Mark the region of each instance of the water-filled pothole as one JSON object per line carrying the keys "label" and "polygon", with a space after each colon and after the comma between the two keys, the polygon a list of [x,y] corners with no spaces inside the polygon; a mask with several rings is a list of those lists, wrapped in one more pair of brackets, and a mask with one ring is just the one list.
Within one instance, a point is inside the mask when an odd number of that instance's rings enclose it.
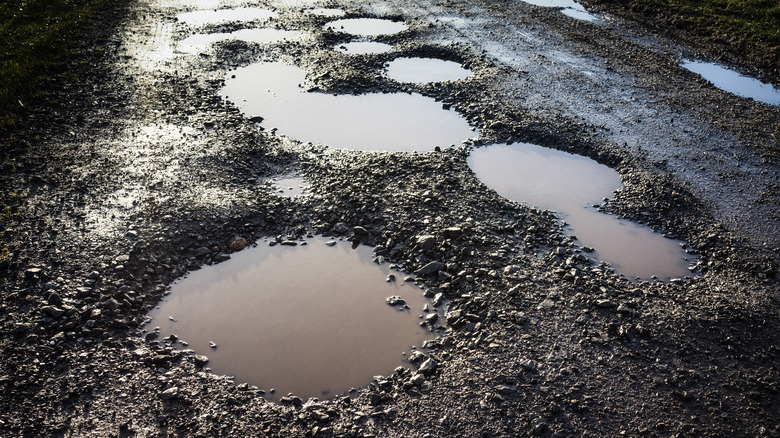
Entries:
{"label": "water-filled pothole", "polygon": [[275,18],[278,14],[269,10],[258,8],[238,8],[234,9],[202,10],[187,12],[177,15],[178,20],[189,25],[198,26],[202,25],[233,21],[242,21],[240,22],[259,20],[265,20],[271,18]]}
{"label": "water-filled pothole", "polygon": [[[151,321],[146,327],[159,327],[160,337],[174,335],[197,353],[209,357],[209,367],[217,374],[234,375],[236,383],[247,382],[267,391],[265,397],[273,399],[292,393],[305,400],[309,397],[328,398],[368,384],[374,375],[390,375],[397,366],[405,365],[404,356],[428,339],[437,337],[431,326],[419,324],[436,310],[418,287],[383,265],[374,264],[372,248],[362,246],[352,250],[349,243],[332,241],[330,247],[323,238],[312,238],[307,245],[288,246],[283,243],[272,247],[264,244],[233,254],[230,260],[191,273],[173,286],[171,292],[161,304],[150,313]],[[388,305],[387,297],[400,296],[408,305]],[[396,281],[387,281],[389,276],[396,274],[400,277]]]}
{"label": "water-filled pothole", "polygon": [[583,21],[594,22],[599,20],[597,16],[589,13],[587,11],[582,5],[572,0],[521,0],[527,3],[537,6],[544,7],[560,8],[561,13],[570,17]]}
{"label": "water-filled pothole", "polygon": [[390,78],[399,82],[416,83],[429,83],[461,80],[470,77],[473,73],[469,70],[464,68],[458,63],[452,61],[430,58],[397,58],[387,64],[386,71],[386,75]]}
{"label": "water-filled pothole", "polygon": [[325,29],[334,31],[347,33],[355,35],[372,36],[396,34],[409,28],[404,22],[398,22],[386,19],[372,18],[352,18],[337,20],[329,23],[325,25]]}
{"label": "water-filled pothole", "polygon": [[780,105],[780,89],[776,88],[769,84],[763,83],[759,80],[742,75],[737,72],[716,64],[696,61],[686,61],[681,62],[683,67],[701,76],[712,83],[716,87],[742,97],[748,97],[758,101],[773,105]]}
{"label": "water-filled pothole", "polygon": [[302,33],[298,31],[281,30],[275,29],[262,28],[258,29],[244,29],[228,33],[198,34],[193,35],[179,42],[183,46],[204,46],[219,41],[232,39],[263,44],[270,44],[280,42],[286,40],[293,40],[301,37]]}
{"label": "water-filled pothole", "polygon": [[395,93],[371,93],[359,95],[337,95],[304,91],[299,84],[304,84],[304,71],[298,67],[281,63],[258,63],[229,72],[225,85],[220,94],[234,103],[248,117],[258,121],[265,128],[276,128],[281,133],[300,141],[324,144],[332,147],[359,150],[392,151],[431,151],[437,146],[445,148],[458,144],[475,135],[465,119],[452,110],[443,110],[441,104],[432,99],[418,94]]}
{"label": "water-filled pothole", "polygon": [[274,178],[272,181],[273,186],[277,195],[283,197],[296,197],[308,195],[311,185],[301,177],[296,175],[287,175],[282,177]]}
{"label": "water-filled pothole", "polygon": [[369,54],[379,54],[389,52],[394,46],[385,43],[369,41],[355,41],[338,45],[335,49],[341,52],[354,55]]}
{"label": "water-filled pothole", "polygon": [[569,224],[568,232],[576,236],[582,246],[594,248],[593,258],[609,262],[615,271],[632,278],[650,279],[655,274],[660,280],[689,275],[689,263],[679,241],[669,239],[647,227],[597,211],[592,206],[623,186],[617,172],[588,158],[530,144],[522,143],[511,145],[494,145],[472,150],[467,162],[481,181],[505,198],[559,213],[561,218]]}

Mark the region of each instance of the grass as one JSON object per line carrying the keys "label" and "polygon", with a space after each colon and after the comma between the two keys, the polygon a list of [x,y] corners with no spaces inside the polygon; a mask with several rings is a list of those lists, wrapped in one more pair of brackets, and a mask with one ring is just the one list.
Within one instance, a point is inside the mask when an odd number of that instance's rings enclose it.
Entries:
{"label": "grass", "polygon": [[85,31],[97,12],[108,0],[1,0],[0,5],[0,130],[13,127],[22,118],[30,103],[40,99],[50,100],[54,98],[45,92],[47,85],[51,84],[54,76],[63,69],[67,57],[73,53]]}

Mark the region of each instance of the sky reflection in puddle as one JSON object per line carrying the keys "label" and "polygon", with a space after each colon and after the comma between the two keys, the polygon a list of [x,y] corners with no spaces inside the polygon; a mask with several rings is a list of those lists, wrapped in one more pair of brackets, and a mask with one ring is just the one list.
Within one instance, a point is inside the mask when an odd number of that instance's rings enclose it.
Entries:
{"label": "sky reflection in puddle", "polygon": [[301,86],[304,82],[304,71],[299,67],[276,62],[254,64],[228,73],[225,86],[219,93],[233,103],[249,118],[262,117],[261,124],[266,129],[277,128],[280,133],[300,141],[356,150],[391,151],[431,151],[437,146],[444,148],[459,144],[471,137],[478,136],[470,127],[467,121],[451,110],[443,110],[441,104],[430,98],[417,94],[395,93],[372,93],[360,95],[336,95],[314,92],[305,92]]}
{"label": "sky reflection in puddle", "polygon": [[582,5],[572,0],[521,0],[527,3],[537,6],[543,7],[562,8],[560,12],[565,15],[583,21],[594,22],[600,19],[596,16],[587,12],[587,11]]}
{"label": "sky reflection in puddle", "polygon": [[296,31],[269,29],[260,28],[262,29],[244,29],[228,33],[198,34],[193,35],[181,41],[180,44],[187,47],[193,47],[204,46],[218,41],[234,39],[248,42],[269,44],[283,41],[296,39],[301,37],[303,33]]}
{"label": "sky reflection in puddle", "polygon": [[530,144],[522,143],[511,145],[495,145],[474,149],[468,159],[469,165],[480,180],[505,198],[555,212],[569,224],[568,232],[577,237],[580,245],[595,248],[593,258],[608,262],[617,272],[632,278],[650,279],[655,274],[660,280],[690,275],[689,262],[678,241],[667,238],[647,227],[597,211],[592,206],[623,186],[617,172],[588,158]]}
{"label": "sky reflection in puddle", "polygon": [[[411,348],[437,336],[432,331],[419,325],[426,305],[432,314],[436,311],[417,286],[404,280],[399,272],[397,281],[385,281],[391,273],[388,266],[374,263],[372,247],[360,246],[353,250],[349,242],[340,242],[328,247],[324,238],[307,239],[307,245],[269,247],[266,242],[233,254],[230,260],[192,272],[173,286],[170,294],[149,315],[152,319],[147,328],[160,327],[160,339],[174,334],[199,354],[209,356],[208,365],[215,373],[233,375],[237,383],[247,382],[266,390],[276,388],[275,394],[266,393],[266,398],[273,399],[292,393],[304,400],[310,397],[328,398],[368,384],[374,375],[390,375],[397,366],[405,365],[403,353],[411,354]],[[400,295],[410,307],[388,306],[386,297]]]}
{"label": "sky reflection in puddle", "polygon": [[264,20],[276,17],[276,13],[271,11],[259,8],[238,8],[234,9],[202,10],[187,12],[177,15],[178,20],[189,25],[196,26],[233,21],[242,21],[240,22],[259,20]]}
{"label": "sky reflection in puddle", "polygon": [[780,89],[774,88],[772,85],[763,83],[756,79],[742,75],[735,71],[713,63],[686,60],[681,63],[683,67],[701,76],[705,79],[709,81],[715,86],[721,89],[743,97],[747,97],[765,103],[773,105],[780,106]]}
{"label": "sky reflection in puddle", "polygon": [[398,58],[388,63],[386,69],[386,76],[399,82],[414,83],[429,83],[461,80],[470,77],[473,73],[469,70],[464,68],[458,63],[439,59],[427,58]]}
{"label": "sky reflection in puddle", "polygon": [[404,22],[398,22],[386,19],[372,18],[352,18],[337,20],[329,23],[325,25],[325,29],[357,35],[368,36],[388,35],[399,33],[409,28]]}
{"label": "sky reflection in puddle", "polygon": [[385,43],[366,41],[356,41],[338,45],[335,50],[345,53],[354,55],[369,54],[379,54],[389,52],[394,46]]}

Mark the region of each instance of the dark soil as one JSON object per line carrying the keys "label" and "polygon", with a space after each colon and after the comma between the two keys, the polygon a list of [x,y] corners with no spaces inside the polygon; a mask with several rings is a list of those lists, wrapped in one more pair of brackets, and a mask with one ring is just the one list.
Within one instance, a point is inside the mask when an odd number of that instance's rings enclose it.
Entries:
{"label": "dark soil", "polygon": [[[650,33],[574,21],[553,10],[502,1],[427,3],[341,4],[349,16],[381,16],[406,20],[410,30],[380,39],[397,47],[388,54],[347,58],[328,49],[349,36],[320,31],[326,19],[288,10],[271,25],[310,32],[311,39],[265,47],[238,42],[219,43],[192,56],[159,57],[170,40],[186,37],[190,31],[172,18],[182,10],[141,0],[123,8],[95,30],[93,57],[74,61],[91,63],[92,69],[76,87],[64,90],[68,107],[34,114],[24,129],[7,136],[17,146],[2,161],[2,243],[0,307],[0,436],[780,436],[778,280],[778,108],[729,95],[676,66],[677,54],[693,51],[686,41],[659,49]],[[280,404],[265,401],[259,388],[210,373],[198,352],[143,332],[145,316],[179,277],[212,262],[236,237],[297,239],[310,233],[337,236],[376,246],[376,252],[412,273],[433,261],[442,263],[433,273],[419,275],[421,285],[450,299],[447,334],[427,346],[426,355],[437,365],[416,379],[414,363],[359,390],[358,396],[306,401],[287,395]],[[469,147],[522,140],[586,155],[619,170],[626,186],[601,207],[682,239],[700,258],[691,278],[636,283],[579,256],[582,248],[559,227],[554,214],[505,200],[479,182],[466,165]],[[262,59],[295,63],[310,71],[306,86],[327,92],[414,91],[436,98],[460,112],[482,134],[475,143],[425,154],[346,151],[289,140],[258,127],[217,95],[228,70]],[[383,78],[375,69],[392,58],[420,54],[460,61],[476,72],[472,79],[456,83],[405,86]],[[313,197],[277,198],[269,178],[297,170],[312,184]],[[416,241],[420,235],[435,235],[435,245],[425,251]],[[592,71],[595,81],[577,72]]]}

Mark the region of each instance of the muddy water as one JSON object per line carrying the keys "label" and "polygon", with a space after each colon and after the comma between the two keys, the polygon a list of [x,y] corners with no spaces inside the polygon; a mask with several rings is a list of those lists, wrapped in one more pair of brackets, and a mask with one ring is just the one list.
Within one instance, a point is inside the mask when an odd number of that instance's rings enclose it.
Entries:
{"label": "muddy water", "polygon": [[344,53],[356,55],[367,54],[379,54],[389,52],[393,46],[385,43],[366,41],[357,41],[337,45],[336,50]]}
{"label": "muddy water", "polygon": [[478,178],[505,198],[559,213],[560,218],[569,224],[567,231],[578,238],[580,245],[594,248],[593,259],[607,261],[616,271],[630,278],[650,279],[654,275],[661,279],[690,275],[689,263],[679,241],[666,238],[647,227],[597,211],[592,206],[623,186],[617,172],[588,158],[530,144],[494,145],[473,150],[468,159],[468,163]]}
{"label": "muddy water", "polygon": [[180,42],[181,46],[197,47],[207,45],[219,41],[232,39],[263,44],[268,44],[300,38],[303,33],[296,31],[260,28],[262,29],[244,29],[228,33],[198,34],[188,37]]}
{"label": "muddy water", "polygon": [[442,109],[441,104],[430,98],[417,94],[392,94],[374,93],[359,95],[336,95],[304,91],[302,85],[305,81],[303,69],[281,63],[257,63],[228,73],[225,86],[219,93],[233,103],[248,117],[263,116],[261,124],[266,129],[277,128],[278,132],[300,141],[327,145],[332,147],[360,150],[391,151],[431,151],[437,146],[444,148],[459,144],[471,137],[479,135],[472,131],[467,122],[454,111]]}
{"label": "muddy water", "polygon": [[370,36],[386,35],[398,33],[409,28],[405,23],[392,21],[391,20],[374,18],[354,18],[352,19],[342,19],[331,22],[325,25],[325,29],[357,35]]}
{"label": "muddy water", "polygon": [[[266,397],[272,399],[292,393],[305,400],[309,397],[327,398],[368,384],[374,375],[390,375],[397,366],[406,365],[404,358],[425,340],[437,335],[419,325],[425,304],[431,306],[421,290],[398,274],[398,281],[385,281],[390,272],[387,266],[374,263],[372,248],[362,246],[354,250],[344,241],[328,247],[324,238],[313,238],[304,246],[269,246],[264,244],[233,254],[231,260],[193,272],[176,284],[161,305],[150,313],[152,320],[148,327],[159,326],[161,338],[174,333],[192,349],[210,358],[208,365],[215,373],[235,376],[236,383],[247,382],[267,391]],[[388,305],[385,298],[398,294],[407,302],[409,309]]]}
{"label": "muddy water", "polygon": [[471,71],[462,67],[461,65],[455,62],[430,58],[398,58],[388,63],[386,69],[386,75],[390,78],[399,82],[416,83],[427,83],[462,80],[472,75]]}
{"label": "muddy water", "polygon": [[296,175],[287,175],[272,180],[272,183],[277,195],[283,197],[295,197],[308,195],[311,185],[301,177]]}
{"label": "muddy water", "polygon": [[264,20],[276,17],[276,13],[268,10],[257,8],[238,8],[234,9],[202,10],[188,12],[177,15],[177,19],[189,25],[196,26],[233,21],[245,21]]}
{"label": "muddy water", "polygon": [[739,96],[751,98],[758,101],[773,105],[780,105],[780,89],[776,88],[769,84],[763,83],[756,79],[744,76],[734,71],[713,63],[700,62],[696,61],[683,61],[682,66],[691,71],[698,74],[709,81],[714,85],[719,88]]}

